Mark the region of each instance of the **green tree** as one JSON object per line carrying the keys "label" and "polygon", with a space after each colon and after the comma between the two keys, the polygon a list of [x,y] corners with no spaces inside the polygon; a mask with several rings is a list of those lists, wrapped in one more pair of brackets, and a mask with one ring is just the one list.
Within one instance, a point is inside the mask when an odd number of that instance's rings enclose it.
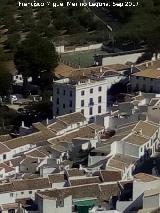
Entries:
{"label": "green tree", "polygon": [[0,96],[3,96],[8,95],[9,91],[11,87],[12,76],[11,75],[8,71],[6,67],[6,63],[8,62],[0,61]]}
{"label": "green tree", "polygon": [[25,86],[27,85],[27,79],[28,77],[32,77],[34,83],[38,83],[39,76],[41,80],[41,78],[44,72],[45,72],[46,76],[48,74],[51,78],[51,74],[56,66],[57,66],[58,61],[58,57],[55,51],[55,48],[52,42],[50,42],[47,38],[43,38],[38,35],[34,33],[32,33],[29,37],[20,44],[14,56],[14,61],[18,71],[23,75]]}

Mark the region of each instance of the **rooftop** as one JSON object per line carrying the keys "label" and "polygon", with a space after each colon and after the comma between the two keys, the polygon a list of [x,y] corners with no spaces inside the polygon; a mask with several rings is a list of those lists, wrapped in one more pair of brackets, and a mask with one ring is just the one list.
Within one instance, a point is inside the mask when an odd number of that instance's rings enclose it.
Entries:
{"label": "rooftop", "polygon": [[139,121],[135,127],[133,128],[133,132],[140,133],[140,135],[147,137],[149,137],[149,138],[155,134],[155,132],[159,129],[159,125],[155,124],[157,123],[152,123],[148,121]]}
{"label": "rooftop", "polygon": [[157,180],[160,180],[160,177],[154,176],[149,174],[143,173],[139,173],[135,175],[134,176],[135,180],[143,182],[149,182]]}
{"label": "rooftop", "polygon": [[129,134],[127,137],[126,136],[123,140],[127,142],[135,145],[140,146],[148,142],[149,139],[144,137],[139,133],[140,134],[136,133],[138,134],[134,133]]}
{"label": "rooftop", "polygon": [[147,70],[140,71],[133,74],[132,73],[133,76],[142,77],[151,78],[155,79],[159,79],[160,77],[160,70],[158,69],[155,70],[151,69],[145,69]]}

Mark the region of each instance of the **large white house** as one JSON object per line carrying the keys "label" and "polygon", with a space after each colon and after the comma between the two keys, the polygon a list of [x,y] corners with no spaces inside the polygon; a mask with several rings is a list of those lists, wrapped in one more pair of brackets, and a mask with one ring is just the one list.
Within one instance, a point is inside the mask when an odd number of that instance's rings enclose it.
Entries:
{"label": "large white house", "polygon": [[106,113],[107,109],[107,92],[110,87],[114,84],[118,82],[122,79],[122,78],[123,77],[116,73],[109,75],[97,78],[86,79],[76,80],[72,80],[68,78],[63,79],[55,81],[54,80],[53,87],[53,115],[56,116],[62,115],[74,112],[79,112],[83,113],[87,120],[94,120],[95,115],[100,115]]}

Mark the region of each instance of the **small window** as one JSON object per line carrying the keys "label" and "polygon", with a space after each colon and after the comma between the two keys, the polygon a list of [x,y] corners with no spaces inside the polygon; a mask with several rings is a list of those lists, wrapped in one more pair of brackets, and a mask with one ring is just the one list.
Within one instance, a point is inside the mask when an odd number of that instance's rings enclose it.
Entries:
{"label": "small window", "polygon": [[98,88],[99,93],[101,90],[102,92],[102,87],[101,86],[99,87]]}
{"label": "small window", "polygon": [[10,193],[10,197],[13,197],[13,193]]}
{"label": "small window", "polygon": [[143,146],[141,149],[141,152],[143,152]]}
{"label": "small window", "polygon": [[63,108],[65,109],[65,104],[63,104]]}
{"label": "small window", "polygon": [[81,112],[84,116],[84,109],[82,109]]}
{"label": "small window", "polygon": [[139,77],[139,76],[137,76],[136,78],[138,81]]}
{"label": "small window", "polygon": [[101,113],[101,106],[98,106],[98,113]]}
{"label": "small window", "polygon": [[85,106],[84,105],[84,100],[81,100],[81,107]]}
{"label": "small window", "polygon": [[147,78],[143,77],[143,81],[144,80]]}
{"label": "small window", "polygon": [[83,91],[85,90],[81,91],[81,96],[84,96],[85,92]]}
{"label": "small window", "polygon": [[93,98],[90,98],[89,103],[92,104],[93,104]]}
{"label": "small window", "polygon": [[7,159],[6,158],[6,154],[3,154],[3,160]]}
{"label": "small window", "polygon": [[70,91],[70,97],[72,97],[72,91]]}
{"label": "small window", "polygon": [[57,104],[59,104],[59,98],[57,98]]}
{"label": "small window", "polygon": [[56,111],[56,115],[59,115],[59,108],[57,108]]}
{"label": "small window", "polygon": [[98,103],[101,103],[102,101],[102,99],[100,95],[98,98]]}
{"label": "small window", "polygon": [[89,114],[92,115],[93,113],[93,108],[91,106],[89,109]]}
{"label": "small window", "polygon": [[63,95],[66,95],[66,91],[64,89],[63,91]]}
{"label": "small window", "polygon": [[72,107],[72,100],[70,100],[69,105],[69,107]]}
{"label": "small window", "polygon": [[59,207],[64,207],[64,200],[60,200],[59,203]]}
{"label": "small window", "polygon": [[21,192],[21,195],[25,194],[23,193],[25,192]]}
{"label": "small window", "polygon": [[57,90],[57,94],[61,93],[60,92],[58,87]]}
{"label": "small window", "polygon": [[91,88],[90,91],[91,95],[93,92],[93,88]]}
{"label": "small window", "polygon": [[29,191],[29,194],[32,194],[32,191]]}

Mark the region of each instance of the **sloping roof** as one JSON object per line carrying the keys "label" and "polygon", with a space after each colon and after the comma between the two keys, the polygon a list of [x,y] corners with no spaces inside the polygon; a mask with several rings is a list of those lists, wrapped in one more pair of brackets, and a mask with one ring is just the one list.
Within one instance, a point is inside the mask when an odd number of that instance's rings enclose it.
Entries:
{"label": "sloping roof", "polygon": [[57,119],[57,121],[55,123],[48,125],[48,128],[52,130],[53,131],[57,132],[62,130],[66,128],[67,126],[67,124],[62,121],[61,121]]}
{"label": "sloping roof", "polygon": [[131,75],[134,75],[132,76],[143,77],[155,79],[160,79],[160,70],[147,69],[139,72],[137,72]]}
{"label": "sloping roof", "polygon": [[13,138],[8,134],[4,135],[0,135],[0,142],[4,142],[9,140]]}
{"label": "sloping roof", "polygon": [[34,178],[36,179],[31,179],[19,180],[15,180],[12,182],[14,187],[15,191],[27,190],[42,189],[51,188],[51,186],[49,182],[48,178]]}
{"label": "sloping roof", "polygon": [[127,167],[132,164],[136,162],[137,160],[137,158],[132,157],[128,155],[117,154],[113,156],[114,157],[110,159],[108,165],[110,167],[122,170],[126,167]]}
{"label": "sloping roof", "polygon": [[48,175],[49,181],[49,182],[54,184],[55,183],[64,182],[64,174],[57,173],[57,174]]}
{"label": "sloping roof", "polygon": [[5,169],[5,173],[11,172],[16,170],[5,163],[0,163],[0,168],[4,168]]}
{"label": "sloping roof", "polygon": [[71,186],[86,185],[86,184],[99,183],[101,182],[99,178],[100,177],[87,177],[79,179],[74,179],[70,180],[70,182]]}
{"label": "sloping roof", "polygon": [[5,142],[4,143],[8,148],[13,149],[29,144],[35,144],[46,141],[46,140],[55,136],[55,134],[49,130],[41,132],[39,132],[24,136],[16,138],[13,139]]}
{"label": "sloping roof", "polygon": [[132,134],[134,133],[130,134],[123,140],[125,141],[132,144],[140,146],[148,142],[149,140],[149,139],[137,134]]}
{"label": "sloping roof", "polygon": [[13,192],[14,190],[13,184],[11,183],[7,183],[3,184],[0,184],[0,193],[2,193]]}
{"label": "sloping roof", "polygon": [[142,132],[142,135],[148,137],[154,136],[152,135],[155,134],[155,132],[159,129],[159,125],[157,125],[157,124],[145,121],[139,121],[135,127],[134,126],[133,131],[138,132]]}
{"label": "sloping roof", "polygon": [[10,150],[5,144],[1,143],[0,144],[0,154],[2,154],[10,151]]}
{"label": "sloping roof", "polygon": [[135,175],[134,174],[134,178],[138,181],[147,182],[155,181],[156,180],[160,180],[160,177],[154,176],[149,174],[143,173],[139,173]]}
{"label": "sloping roof", "polygon": [[69,177],[78,176],[84,176],[85,175],[85,171],[84,170],[80,170],[75,168],[71,169],[66,170],[69,176]]}
{"label": "sloping roof", "polygon": [[144,191],[144,197],[152,196],[155,195],[160,194],[160,187],[156,188],[153,188],[149,190]]}
{"label": "sloping roof", "polygon": [[121,172],[117,171],[115,171],[109,170],[111,171],[107,170],[101,170],[100,173],[101,177],[103,182],[109,182],[120,181],[121,179]]}
{"label": "sloping roof", "polygon": [[117,196],[119,192],[119,188],[117,184],[117,183],[115,184],[101,184],[100,187],[100,199],[105,201],[109,201],[112,196]]}
{"label": "sloping roof", "polygon": [[68,125],[69,125],[80,122],[84,122],[86,119],[82,113],[78,112],[73,112],[75,113],[71,113],[63,116],[59,116],[57,119],[61,121],[62,121]]}

